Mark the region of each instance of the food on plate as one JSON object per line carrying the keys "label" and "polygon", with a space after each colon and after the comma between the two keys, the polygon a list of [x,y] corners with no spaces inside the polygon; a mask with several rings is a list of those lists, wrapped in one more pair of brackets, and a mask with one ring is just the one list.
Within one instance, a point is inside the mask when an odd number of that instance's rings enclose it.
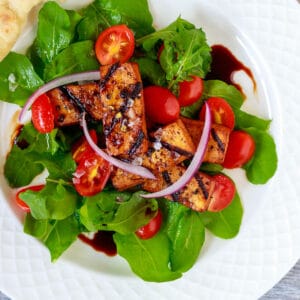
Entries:
{"label": "food on plate", "polygon": [[[26,55],[10,52],[0,64],[0,99],[21,106],[19,129],[4,166],[4,172],[8,185],[15,190],[17,203],[26,213],[24,231],[40,240],[49,249],[52,261],[56,260],[78,239],[111,255],[116,253],[126,259],[133,272],[146,281],[161,282],[178,279],[195,264],[205,240],[206,230],[221,238],[232,238],[238,234],[242,220],[243,210],[239,188],[230,177],[230,168],[241,168],[248,181],[254,184],[264,184],[274,175],[277,165],[276,145],[269,131],[270,121],[248,113],[242,109],[246,96],[233,84],[220,79],[213,60],[212,50],[202,29],[179,17],[165,28],[155,30],[147,1],[128,0],[124,1],[96,1],[78,11],[64,10],[57,2],[48,1],[39,11],[37,35]],[[45,173],[44,184],[37,187],[36,176]],[[23,124],[29,109],[32,120]]]}

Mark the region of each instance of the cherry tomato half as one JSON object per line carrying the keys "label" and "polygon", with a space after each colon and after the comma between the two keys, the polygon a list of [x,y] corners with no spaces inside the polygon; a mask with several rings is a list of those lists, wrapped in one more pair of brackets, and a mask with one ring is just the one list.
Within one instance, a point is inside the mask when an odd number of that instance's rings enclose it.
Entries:
{"label": "cherry tomato half", "polygon": [[240,130],[235,131],[231,132],[230,136],[227,150],[223,164],[224,167],[229,169],[238,168],[242,166],[249,161],[252,157],[254,153],[255,149],[255,142],[251,135],[244,131]]}
{"label": "cherry tomato half", "polygon": [[45,185],[43,184],[41,185],[39,185],[27,187],[23,188],[17,192],[16,197],[16,202],[19,207],[24,211],[28,213],[30,212],[30,207],[20,198],[20,194],[28,190],[35,191],[39,191],[45,187]]}
{"label": "cherry tomato half", "polygon": [[[206,102],[209,106],[211,111],[213,123],[220,124],[225,126],[233,130],[235,123],[235,118],[234,113],[231,107],[225,99],[216,97],[211,97],[213,98],[209,98]],[[200,120],[204,120],[205,112],[204,107],[203,107],[200,112],[199,116]]]}
{"label": "cherry tomato half", "polygon": [[51,102],[49,98],[46,94],[43,94],[39,97],[38,97],[32,105],[31,109],[32,113],[32,122],[35,128],[41,133],[47,133],[51,132],[54,128],[54,115],[53,108]]}
{"label": "cherry tomato half", "polygon": [[95,153],[91,153],[90,155],[83,160],[81,160],[75,171],[73,179],[73,183],[76,190],[80,195],[85,196],[92,196],[100,192],[105,186],[109,178],[111,170],[111,167],[109,163],[101,157]]}
{"label": "cherry tomato half", "polygon": [[101,32],[96,42],[95,46],[95,50],[96,56],[100,63],[103,65],[113,64],[117,62],[123,63],[129,60],[133,54],[135,45],[134,36],[133,32],[125,25],[116,25],[108,28]]}
{"label": "cherry tomato half", "polygon": [[208,208],[208,211],[213,212],[217,212],[222,210],[228,206],[232,201],[234,197],[236,189],[234,184],[231,179],[226,176],[222,174],[218,174],[213,176],[213,180],[215,181],[215,187],[211,197],[211,201]]}
{"label": "cherry tomato half", "polygon": [[[83,160],[85,160],[90,154],[94,152],[95,151],[91,148],[86,139],[83,135],[73,146],[72,149],[72,156],[76,163],[78,164]],[[89,132],[90,135],[93,141],[97,144],[98,140],[96,131],[93,129],[92,128]]]}
{"label": "cherry tomato half", "polygon": [[180,106],[188,106],[199,100],[203,92],[203,82],[201,78],[196,76],[192,76],[192,80],[190,81],[184,81],[179,83],[179,93],[178,100],[180,104]]}
{"label": "cherry tomato half", "polygon": [[176,121],[179,117],[180,110],[180,106],[177,98],[168,89],[158,86],[149,86],[144,89],[145,112],[147,117],[151,121],[155,123],[164,124],[168,124]]}
{"label": "cherry tomato half", "polygon": [[148,239],[154,236],[159,230],[161,226],[162,222],[162,214],[160,210],[158,209],[156,216],[149,221],[149,223],[140,228],[136,231],[136,235],[141,239]]}

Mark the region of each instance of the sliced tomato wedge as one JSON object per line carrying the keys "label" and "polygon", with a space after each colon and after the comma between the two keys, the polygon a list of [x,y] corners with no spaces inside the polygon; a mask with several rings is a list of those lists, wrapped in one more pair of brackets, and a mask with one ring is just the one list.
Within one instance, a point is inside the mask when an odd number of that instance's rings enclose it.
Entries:
{"label": "sliced tomato wedge", "polygon": [[151,219],[148,224],[147,224],[140,228],[136,231],[136,235],[141,239],[148,239],[152,237],[157,234],[157,233],[160,229],[162,222],[162,214],[159,208],[156,215],[156,216]]}
{"label": "sliced tomato wedge", "polygon": [[92,196],[102,191],[106,184],[109,178],[111,171],[111,167],[110,163],[105,160],[101,157],[95,153],[90,153],[85,159],[80,161],[73,176],[73,183],[76,190],[80,195],[85,196]]}
{"label": "sliced tomato wedge", "polygon": [[[234,113],[231,107],[225,99],[217,97],[213,97],[208,99],[206,103],[210,106],[211,114],[213,119],[213,123],[219,124],[227,127],[231,130],[233,130],[235,123],[235,118]],[[204,107],[203,107],[200,112],[199,116],[200,120],[204,120],[205,112]]]}
{"label": "sliced tomato wedge", "polygon": [[222,174],[218,174],[213,176],[213,180],[215,181],[215,187],[211,197],[211,200],[208,209],[208,211],[213,212],[217,212],[222,210],[228,206],[232,201],[235,195],[236,190],[234,184],[230,178]]}
{"label": "sliced tomato wedge", "polygon": [[16,202],[19,207],[24,211],[28,213],[30,212],[30,207],[20,198],[20,194],[28,190],[35,191],[39,191],[45,187],[45,185],[43,184],[41,185],[37,185],[23,188],[18,191],[16,195]]}
{"label": "sliced tomato wedge", "polygon": [[[85,137],[83,136],[73,145],[72,150],[72,156],[76,163],[79,164],[81,161],[86,159],[90,154],[94,152],[94,151],[88,143]],[[92,129],[89,132],[90,135],[95,144],[97,144],[98,140],[96,130]]]}
{"label": "sliced tomato wedge", "polygon": [[96,56],[100,63],[100,64],[104,65],[113,64],[117,62],[124,63],[130,59],[133,54],[135,45],[134,36],[133,32],[125,25],[116,25],[108,28],[101,32],[96,42],[95,46],[95,50]]}
{"label": "sliced tomato wedge", "polygon": [[31,109],[32,113],[32,122],[35,128],[41,133],[47,133],[51,132],[54,128],[54,115],[53,108],[51,102],[49,98],[46,94],[43,94],[35,100],[35,101],[32,105]]}

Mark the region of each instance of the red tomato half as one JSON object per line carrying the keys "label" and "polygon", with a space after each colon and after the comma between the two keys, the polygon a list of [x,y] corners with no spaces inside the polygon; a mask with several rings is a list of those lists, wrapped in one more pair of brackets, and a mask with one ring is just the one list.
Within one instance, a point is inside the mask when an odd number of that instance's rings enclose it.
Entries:
{"label": "red tomato half", "polygon": [[[231,107],[225,99],[216,97],[211,97],[213,98],[209,98],[206,102],[208,104],[211,111],[213,123],[220,124],[225,126],[233,130],[235,123],[235,118],[234,113]],[[204,107],[203,107],[200,112],[200,120],[204,120],[205,112]]]}
{"label": "red tomato half", "polygon": [[[86,139],[83,135],[73,146],[72,149],[72,156],[76,163],[79,164],[80,162],[81,161],[86,159],[90,154],[94,152],[95,151],[91,148]],[[89,131],[89,134],[96,145],[98,140],[96,131],[93,129]]]}
{"label": "red tomato half", "polygon": [[214,190],[212,194],[211,201],[208,208],[208,211],[215,212],[221,211],[222,210],[228,206],[232,201],[234,197],[236,189],[234,184],[231,179],[226,176],[222,174],[218,174],[212,177],[215,182],[215,186]]}
{"label": "red tomato half", "polygon": [[158,86],[149,86],[144,89],[145,112],[147,117],[151,121],[155,123],[164,124],[168,124],[176,121],[179,117],[180,110],[180,106],[177,98],[168,89]]}
{"label": "red tomato half", "polygon": [[162,222],[162,214],[160,210],[158,210],[156,216],[149,221],[149,223],[144,226],[140,228],[136,231],[136,235],[141,239],[148,239],[154,236],[159,230],[161,226]]}
{"label": "red tomato half", "polygon": [[188,106],[199,100],[203,92],[203,82],[201,78],[196,76],[192,76],[192,80],[190,81],[184,81],[179,83],[179,95],[178,100],[180,104],[180,106]]}
{"label": "red tomato half", "polygon": [[108,28],[101,32],[96,42],[95,47],[96,56],[100,63],[103,65],[113,64],[117,62],[123,63],[129,60],[133,54],[135,45],[133,32],[125,25],[116,25]]}
{"label": "red tomato half", "polygon": [[255,142],[251,135],[246,132],[241,130],[237,130],[230,133],[229,142],[223,165],[226,168],[232,169],[241,167],[251,159],[255,151]]}
{"label": "red tomato half", "polygon": [[35,101],[32,105],[31,109],[32,113],[32,121],[35,128],[41,133],[47,133],[51,132],[54,128],[54,115],[53,108],[51,102],[49,98],[46,94],[43,94],[35,100]]}
{"label": "red tomato half", "polygon": [[73,183],[76,190],[80,195],[85,196],[92,196],[100,192],[105,186],[109,178],[111,170],[111,167],[109,163],[101,157],[95,153],[91,153],[90,155],[83,160],[81,160],[75,171],[73,179]]}
{"label": "red tomato half", "polygon": [[16,202],[19,207],[23,210],[28,213],[30,212],[30,209],[28,205],[20,198],[20,194],[28,190],[37,191],[39,191],[45,187],[45,186],[43,183],[42,185],[38,185],[34,186],[26,187],[18,191],[16,195]]}

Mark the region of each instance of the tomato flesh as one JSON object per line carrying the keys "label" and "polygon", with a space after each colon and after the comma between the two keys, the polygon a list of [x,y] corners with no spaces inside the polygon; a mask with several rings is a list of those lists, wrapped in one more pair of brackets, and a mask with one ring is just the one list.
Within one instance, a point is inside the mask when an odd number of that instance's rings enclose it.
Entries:
{"label": "tomato flesh", "polygon": [[81,160],[76,169],[73,179],[73,183],[76,190],[80,195],[85,196],[92,196],[100,192],[105,186],[108,180],[110,175],[111,169],[110,163],[105,160],[101,157],[95,153],[90,153],[90,155],[83,160]]}
{"label": "tomato flesh", "polygon": [[96,42],[95,46],[95,50],[96,56],[100,63],[100,64],[104,65],[113,64],[117,62],[124,63],[130,59],[133,54],[135,45],[133,32],[125,25],[116,25],[108,28],[101,32]]}
{"label": "tomato flesh", "polygon": [[[85,137],[83,136],[73,145],[72,150],[72,156],[76,163],[79,164],[81,161],[86,159],[90,154],[94,152],[94,151],[88,143]],[[89,133],[90,135],[95,144],[97,144],[98,140],[96,131],[93,129],[89,131]]]}
{"label": "tomato flesh", "polygon": [[38,97],[32,105],[31,109],[32,113],[32,122],[35,128],[41,133],[47,133],[51,132],[54,128],[54,115],[53,108],[51,102],[49,98],[46,94],[42,94],[42,95]]}
{"label": "tomato flesh", "polygon": [[[235,125],[235,118],[234,113],[231,107],[225,99],[217,97],[211,97],[213,98],[209,98],[206,102],[208,105],[210,109],[212,117],[213,123],[222,125],[227,127],[231,129],[232,131]],[[203,106],[201,110],[199,116],[200,120],[204,121],[205,114],[205,110]]]}
{"label": "tomato flesh", "polygon": [[180,110],[180,106],[177,98],[168,89],[158,86],[149,86],[144,89],[144,93],[145,109],[146,116],[151,122],[156,123],[163,124],[167,124],[171,123],[175,121],[179,118]]}
{"label": "tomato flesh", "polygon": [[213,180],[215,181],[215,187],[211,197],[211,200],[208,209],[208,211],[213,212],[217,212],[222,210],[228,206],[232,201],[234,197],[236,189],[234,184],[231,179],[226,176],[222,174],[218,174],[213,176]]}
{"label": "tomato flesh", "polygon": [[223,164],[224,167],[230,169],[242,167],[246,163],[251,159],[255,151],[255,142],[251,135],[244,131],[240,130],[235,131],[231,132],[230,136],[227,150]]}
{"label": "tomato flesh", "polygon": [[162,222],[162,214],[160,210],[158,209],[156,216],[151,219],[148,224],[147,224],[140,228],[136,231],[136,235],[141,239],[148,239],[154,236],[160,229]]}
{"label": "tomato flesh", "polygon": [[28,190],[35,191],[39,191],[45,187],[45,186],[43,183],[42,185],[38,185],[27,187],[24,188],[18,191],[16,195],[16,202],[19,207],[24,211],[28,213],[30,212],[30,207],[20,198],[20,194]]}
{"label": "tomato flesh", "polygon": [[180,106],[188,106],[199,100],[203,92],[203,82],[201,78],[196,76],[192,76],[192,80],[190,81],[184,81],[179,83],[179,93],[178,100],[180,104]]}

